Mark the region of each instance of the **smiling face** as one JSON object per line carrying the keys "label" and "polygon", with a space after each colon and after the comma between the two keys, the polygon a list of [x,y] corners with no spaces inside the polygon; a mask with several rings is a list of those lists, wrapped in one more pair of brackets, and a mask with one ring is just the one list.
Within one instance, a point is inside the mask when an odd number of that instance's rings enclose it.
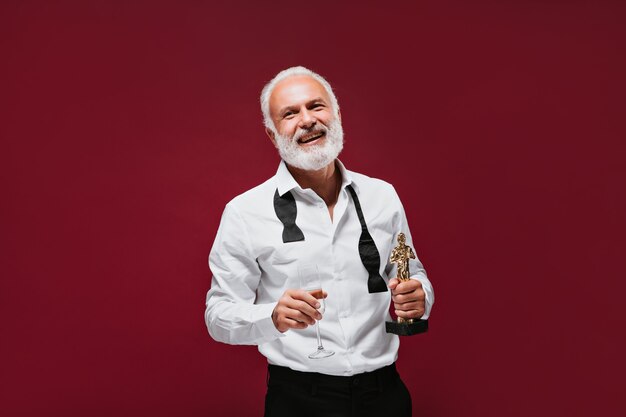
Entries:
{"label": "smiling face", "polygon": [[308,76],[292,76],[278,83],[270,96],[270,115],[278,132],[283,135],[294,136],[299,129],[310,130],[318,121],[327,126],[334,116],[329,95],[323,86],[316,80]]}
{"label": "smiling face", "polygon": [[339,114],[335,115],[328,92],[319,82],[309,76],[293,76],[280,81],[273,90],[269,100],[270,115],[276,130],[267,130],[268,135],[278,149],[281,156],[288,164],[306,170],[318,170],[323,168],[333,161],[337,157],[343,146],[343,134]]}

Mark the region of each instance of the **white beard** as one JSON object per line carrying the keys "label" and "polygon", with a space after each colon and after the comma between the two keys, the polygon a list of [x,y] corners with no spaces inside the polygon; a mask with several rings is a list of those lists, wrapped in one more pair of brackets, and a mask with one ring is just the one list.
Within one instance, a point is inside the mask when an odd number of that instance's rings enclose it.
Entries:
{"label": "white beard", "polygon": [[[282,159],[289,165],[305,170],[319,170],[325,167],[337,158],[343,147],[343,131],[341,123],[338,118],[334,118],[327,127],[320,122],[311,130],[298,129],[293,137],[284,136],[275,131],[276,146]],[[305,147],[298,144],[298,139],[305,135],[315,132],[326,132],[323,144]]]}

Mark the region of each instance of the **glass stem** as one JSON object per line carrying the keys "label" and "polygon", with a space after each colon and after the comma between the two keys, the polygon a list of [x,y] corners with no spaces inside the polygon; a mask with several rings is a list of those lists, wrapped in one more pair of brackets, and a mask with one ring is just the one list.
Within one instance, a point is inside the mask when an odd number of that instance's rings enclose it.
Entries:
{"label": "glass stem", "polygon": [[318,345],[318,350],[322,350],[323,349],[319,327],[319,321],[316,321],[315,326],[316,326],[316,330]]}

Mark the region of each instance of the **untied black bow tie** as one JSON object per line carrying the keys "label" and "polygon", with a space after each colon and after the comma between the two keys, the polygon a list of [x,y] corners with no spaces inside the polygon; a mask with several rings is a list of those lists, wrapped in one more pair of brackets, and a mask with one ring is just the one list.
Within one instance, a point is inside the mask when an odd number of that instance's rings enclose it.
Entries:
{"label": "untied black bow tie", "polygon": [[[369,293],[387,292],[388,290],[384,280],[379,273],[380,265],[380,256],[374,241],[368,230],[358,196],[352,186],[348,184],[347,189],[352,197],[355,206],[362,231],[359,240],[358,249],[361,260],[368,273],[368,289]],[[297,215],[297,208],[295,199],[289,191],[280,196],[277,188],[274,197],[274,208],[277,216],[283,225],[283,229],[282,238],[284,243],[304,241],[305,239],[303,232],[295,223]]]}

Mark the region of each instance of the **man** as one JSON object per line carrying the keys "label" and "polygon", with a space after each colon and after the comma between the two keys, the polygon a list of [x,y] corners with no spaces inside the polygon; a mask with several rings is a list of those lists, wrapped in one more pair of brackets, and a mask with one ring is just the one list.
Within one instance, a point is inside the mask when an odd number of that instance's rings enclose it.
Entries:
{"label": "man", "polygon": [[[207,296],[205,319],[210,334],[215,340],[232,344],[254,344],[270,363],[265,416],[411,416],[411,399],[395,368],[400,338],[385,332],[385,321],[390,319],[388,309],[392,299],[397,316],[407,319],[427,319],[434,300],[432,287],[419,260],[410,259],[411,280],[400,283],[396,277],[396,267],[388,261],[399,233],[405,233],[408,245],[412,244],[404,210],[393,187],[385,182],[346,170],[337,158],[343,146],[343,133],[338,102],[329,84],[319,75],[303,67],[293,67],[279,73],[262,89],[261,104],[267,134],[282,158],[275,176],[258,186],[238,196],[227,204],[209,259],[213,280]],[[317,298],[299,288],[298,272],[302,265],[317,265],[327,298],[323,321]],[[307,358],[317,345],[316,334],[312,326],[319,319],[324,346],[336,354],[323,359]]]}

